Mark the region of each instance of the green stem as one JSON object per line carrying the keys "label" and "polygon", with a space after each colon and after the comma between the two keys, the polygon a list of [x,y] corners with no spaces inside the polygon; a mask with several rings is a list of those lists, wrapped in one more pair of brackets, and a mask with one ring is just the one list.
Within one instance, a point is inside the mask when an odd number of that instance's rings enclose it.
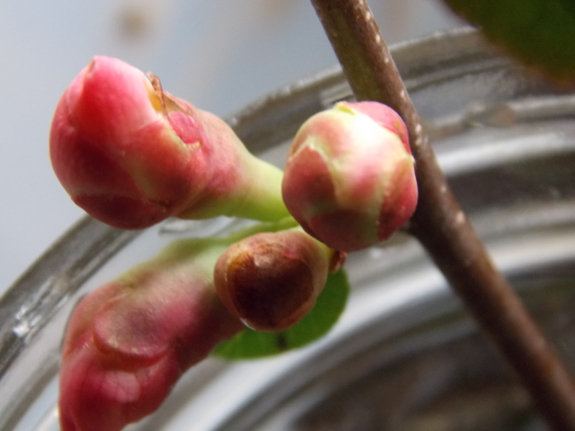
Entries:
{"label": "green stem", "polygon": [[419,119],[371,12],[364,0],[311,0],[343,68],[345,74],[358,100],[375,100],[391,106],[402,116],[408,128],[413,155],[416,160],[416,172],[420,195],[417,208],[407,230],[420,241],[451,285],[483,328],[521,377],[544,417],[557,430],[575,430],[575,390],[570,376],[512,288],[493,265],[484,246],[463,213],[437,163],[432,149],[423,133]]}
{"label": "green stem", "polygon": [[222,241],[231,244],[258,233],[267,232],[276,232],[296,228],[299,226],[296,220],[292,217],[288,216],[276,222],[260,223],[254,225],[235,232],[222,239]]}
{"label": "green stem", "polygon": [[242,189],[241,194],[236,197],[235,202],[228,215],[255,220],[272,222],[290,216],[290,214],[283,201],[281,188],[283,177],[283,172],[275,166],[250,154],[245,157],[247,166],[246,168],[250,173],[249,177],[245,185]]}
{"label": "green stem", "polygon": [[275,232],[293,228],[299,226],[293,217],[289,216],[282,219],[276,222],[261,222],[251,226],[236,231],[225,237],[189,238],[176,240],[164,247],[155,257],[148,261],[137,265],[131,268],[117,279],[128,279],[140,271],[150,271],[153,266],[161,270],[174,265],[189,265],[192,261],[196,267],[205,269],[211,275],[214,266],[221,254],[225,252],[228,247],[234,243],[253,235],[263,232]]}

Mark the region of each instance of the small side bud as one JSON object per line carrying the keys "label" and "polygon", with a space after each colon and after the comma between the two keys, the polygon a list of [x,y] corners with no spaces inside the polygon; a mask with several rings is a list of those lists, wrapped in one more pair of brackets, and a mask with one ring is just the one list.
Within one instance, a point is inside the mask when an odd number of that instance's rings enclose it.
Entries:
{"label": "small side bud", "polygon": [[279,332],[295,324],[311,311],[319,294],[324,288],[329,270],[335,271],[343,262],[343,254],[335,252],[303,232],[290,230],[274,233],[262,233],[251,236],[230,246],[217,262],[214,274],[214,280],[217,292],[227,309],[252,329],[271,332]]}
{"label": "small side bud", "polygon": [[290,212],[305,231],[334,249],[349,252],[367,248],[389,237],[410,218],[416,207],[418,194],[414,168],[414,160],[410,153],[406,129],[398,114],[386,106],[375,102],[339,103],[333,108],[316,114],[303,124],[295,138],[288,156],[282,187],[284,201]]}

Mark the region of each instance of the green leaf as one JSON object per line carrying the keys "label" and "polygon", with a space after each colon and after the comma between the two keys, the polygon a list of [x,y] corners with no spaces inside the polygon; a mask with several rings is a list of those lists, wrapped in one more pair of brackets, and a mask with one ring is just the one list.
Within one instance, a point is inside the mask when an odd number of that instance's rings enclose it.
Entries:
{"label": "green leaf", "polygon": [[349,284],[344,270],[340,270],[336,273],[329,275],[325,288],[319,296],[313,310],[297,324],[286,330],[278,333],[259,332],[246,328],[229,340],[218,345],[211,354],[215,356],[231,360],[253,359],[276,355],[290,350],[304,346],[324,336],[335,324],[345,307],[349,291]]}
{"label": "green leaf", "polygon": [[510,53],[526,63],[535,67],[557,81],[566,83],[575,82],[575,4],[573,0],[445,0],[454,10],[473,24],[480,27],[489,39],[503,47]]}

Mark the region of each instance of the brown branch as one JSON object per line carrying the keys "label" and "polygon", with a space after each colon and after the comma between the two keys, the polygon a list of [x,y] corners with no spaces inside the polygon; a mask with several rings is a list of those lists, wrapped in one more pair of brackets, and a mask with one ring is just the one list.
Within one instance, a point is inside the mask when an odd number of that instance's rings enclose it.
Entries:
{"label": "brown branch", "polygon": [[312,0],[313,4],[353,90],[358,100],[376,100],[391,106],[402,116],[408,127],[413,155],[416,160],[416,171],[420,193],[417,209],[410,222],[409,231],[420,241],[451,285],[481,325],[521,377],[541,412],[555,430],[575,430],[575,391],[570,376],[512,288],[493,265],[483,245],[462,211],[437,163],[432,149],[423,133],[419,119],[369,8],[364,0]]}

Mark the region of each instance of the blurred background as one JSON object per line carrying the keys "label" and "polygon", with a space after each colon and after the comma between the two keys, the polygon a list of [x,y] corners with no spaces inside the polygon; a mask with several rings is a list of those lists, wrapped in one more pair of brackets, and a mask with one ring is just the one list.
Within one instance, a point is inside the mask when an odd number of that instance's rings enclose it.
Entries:
{"label": "blurred background", "polygon": [[[66,195],[52,172],[48,156],[48,137],[53,111],[61,94],[79,71],[97,54],[121,58],[146,72],[151,71],[161,78],[164,89],[204,109],[224,117],[231,115],[243,106],[286,84],[314,74],[337,62],[309,0],[105,0],[94,2],[79,2],[75,0],[30,0],[23,2],[0,0],[0,79],[3,84],[0,109],[0,295],[57,239],[84,214]],[[386,40],[391,44],[464,24],[437,0],[370,0],[370,5]]]}

